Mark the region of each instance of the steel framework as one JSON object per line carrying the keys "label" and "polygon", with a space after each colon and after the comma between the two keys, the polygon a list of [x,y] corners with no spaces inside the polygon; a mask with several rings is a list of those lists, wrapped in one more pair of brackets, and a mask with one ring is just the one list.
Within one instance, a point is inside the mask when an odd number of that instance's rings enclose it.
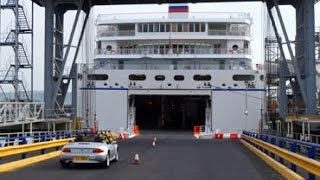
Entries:
{"label": "steel framework", "polygon": [[[32,21],[30,25],[23,6],[19,2],[19,0],[1,0],[0,6],[0,10],[12,10],[15,16],[15,23],[14,28],[9,31],[3,38],[0,38],[0,46],[10,46],[13,48],[15,56],[14,57],[14,62],[10,64],[5,73],[0,78],[0,86],[3,91],[3,86],[9,84],[13,85],[14,91],[14,98],[8,98],[4,92],[5,101],[25,102],[29,102],[33,100],[33,77],[33,61],[32,56],[28,55],[25,49],[25,45],[31,44],[31,52],[33,51],[32,46],[33,40]],[[31,84],[31,88],[27,90],[23,81],[26,76],[22,77],[22,72],[26,72],[23,70],[31,70],[30,76]],[[31,36],[30,44],[23,42],[21,37],[26,35]],[[33,8],[32,10],[32,16],[33,14]]]}
{"label": "steel framework", "polygon": [[[268,12],[272,20],[275,33],[281,54],[280,62],[281,66],[279,73],[280,81],[280,98],[282,113],[286,112],[287,103],[286,88],[286,81],[289,81],[294,92],[297,106],[300,113],[310,115],[316,113],[315,59],[314,34],[314,5],[318,0],[313,1],[309,0],[253,0],[267,3]],[[74,34],[75,27],[79,18],[79,13],[82,9],[86,14],[86,20],[93,5],[109,5],[132,4],[156,4],[169,3],[165,0],[119,0],[115,1],[109,0],[32,0],[32,1],[45,8],[45,88],[45,116],[48,117],[52,116],[63,107],[65,95],[71,79],[76,79],[75,59],[78,57],[76,52],[72,65],[72,71],[66,76],[62,74],[68,56]],[[281,13],[279,9],[279,5],[292,5],[296,10],[297,34],[295,43],[296,53],[294,55],[282,18]],[[63,35],[63,14],[69,10],[77,10],[77,13],[69,40],[65,52],[62,47]],[[295,72],[289,73],[288,63],[283,49],[282,44],[274,18],[271,12],[272,7],[276,10],[281,27],[286,45],[288,47],[291,61]],[[245,0],[194,0],[190,1],[184,0],[171,0],[170,3],[181,3],[220,2],[242,2]],[[78,52],[86,23],[85,20],[77,48]],[[72,97],[76,98],[76,89],[73,87]],[[76,101],[73,99],[73,109],[76,109]],[[67,83],[64,83],[63,79],[68,79]],[[59,32],[54,31],[59,29]]]}

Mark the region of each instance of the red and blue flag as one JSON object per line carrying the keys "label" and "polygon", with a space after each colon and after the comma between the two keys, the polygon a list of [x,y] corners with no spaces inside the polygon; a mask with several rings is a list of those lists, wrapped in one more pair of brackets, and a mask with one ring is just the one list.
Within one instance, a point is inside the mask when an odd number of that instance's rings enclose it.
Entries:
{"label": "red and blue flag", "polygon": [[188,13],[189,11],[189,10],[188,6],[184,5],[177,5],[173,6],[169,6],[169,13]]}

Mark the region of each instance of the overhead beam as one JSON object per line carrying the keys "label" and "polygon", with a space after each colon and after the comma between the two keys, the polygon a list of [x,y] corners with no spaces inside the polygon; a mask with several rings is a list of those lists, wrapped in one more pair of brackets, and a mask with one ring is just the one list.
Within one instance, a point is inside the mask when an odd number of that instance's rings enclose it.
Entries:
{"label": "overhead beam", "polygon": [[[121,0],[92,0],[92,6],[99,5],[121,5],[140,4],[159,4],[178,3],[205,3],[224,2],[266,2],[266,0],[169,0]],[[79,2],[79,0],[55,0],[56,5],[59,4],[69,4]],[[281,5],[293,5],[294,1],[295,0],[279,0],[278,4]],[[45,6],[45,1],[47,0],[31,0],[40,6]]]}

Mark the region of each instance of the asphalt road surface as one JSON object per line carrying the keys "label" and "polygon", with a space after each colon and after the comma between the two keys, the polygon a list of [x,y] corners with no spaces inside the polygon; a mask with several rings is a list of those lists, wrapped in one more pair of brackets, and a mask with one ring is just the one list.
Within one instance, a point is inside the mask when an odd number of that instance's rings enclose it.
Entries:
{"label": "asphalt road surface", "polygon": [[[83,166],[67,169],[61,168],[57,158],[33,165],[7,173],[0,174],[0,180],[107,180],[171,180],[197,180],[232,179],[247,180],[251,179],[256,180],[283,179],[279,174],[248,150],[237,140],[230,140],[196,139],[189,133],[151,132],[146,133],[132,139],[119,142],[119,153],[120,159],[117,163],[112,163],[110,168],[106,169],[99,166]],[[133,163],[135,153],[139,154],[141,165],[135,165]],[[152,140],[155,135],[158,140],[157,147],[152,147]]]}

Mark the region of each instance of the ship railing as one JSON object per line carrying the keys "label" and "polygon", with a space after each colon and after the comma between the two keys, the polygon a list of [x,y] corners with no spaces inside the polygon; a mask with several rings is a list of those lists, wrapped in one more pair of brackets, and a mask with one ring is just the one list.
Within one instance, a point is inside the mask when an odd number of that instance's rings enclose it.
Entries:
{"label": "ship railing", "polygon": [[[119,20],[132,20],[133,22],[137,20],[138,19],[166,19],[169,17],[168,13],[158,12],[144,12],[140,13],[126,13],[106,14],[99,14],[97,18],[97,24],[103,24],[110,23],[110,21]],[[203,20],[204,19],[236,19],[247,20],[251,20],[250,13],[238,12],[190,12],[188,16],[188,17],[194,21],[194,20],[199,19]]]}
{"label": "ship railing", "polygon": [[101,30],[97,32],[97,36],[98,38],[101,37],[106,37],[121,36],[135,36],[135,31],[133,30],[127,30],[113,31],[109,31]]}
{"label": "ship railing", "polygon": [[220,64],[219,62],[205,63],[189,62],[191,63],[183,62],[179,62],[176,64],[172,64],[166,63],[168,64],[160,63],[155,63],[131,62],[126,62],[123,64],[101,61],[96,61],[96,62],[92,64],[94,70],[100,69],[104,69],[125,70],[249,70],[253,68],[250,65],[246,64],[242,64],[234,62]]}
{"label": "ship railing", "polygon": [[208,30],[208,35],[221,36],[250,36],[250,31],[238,31],[222,30]]}
{"label": "ship railing", "polygon": [[250,49],[248,48],[240,48],[237,50],[233,50],[231,47],[230,49],[226,48],[192,48],[187,49],[183,48],[126,48],[122,49],[114,50],[100,49],[96,49],[95,51],[95,55],[111,55],[109,56],[116,55],[140,55],[144,56],[149,55],[250,55]]}

